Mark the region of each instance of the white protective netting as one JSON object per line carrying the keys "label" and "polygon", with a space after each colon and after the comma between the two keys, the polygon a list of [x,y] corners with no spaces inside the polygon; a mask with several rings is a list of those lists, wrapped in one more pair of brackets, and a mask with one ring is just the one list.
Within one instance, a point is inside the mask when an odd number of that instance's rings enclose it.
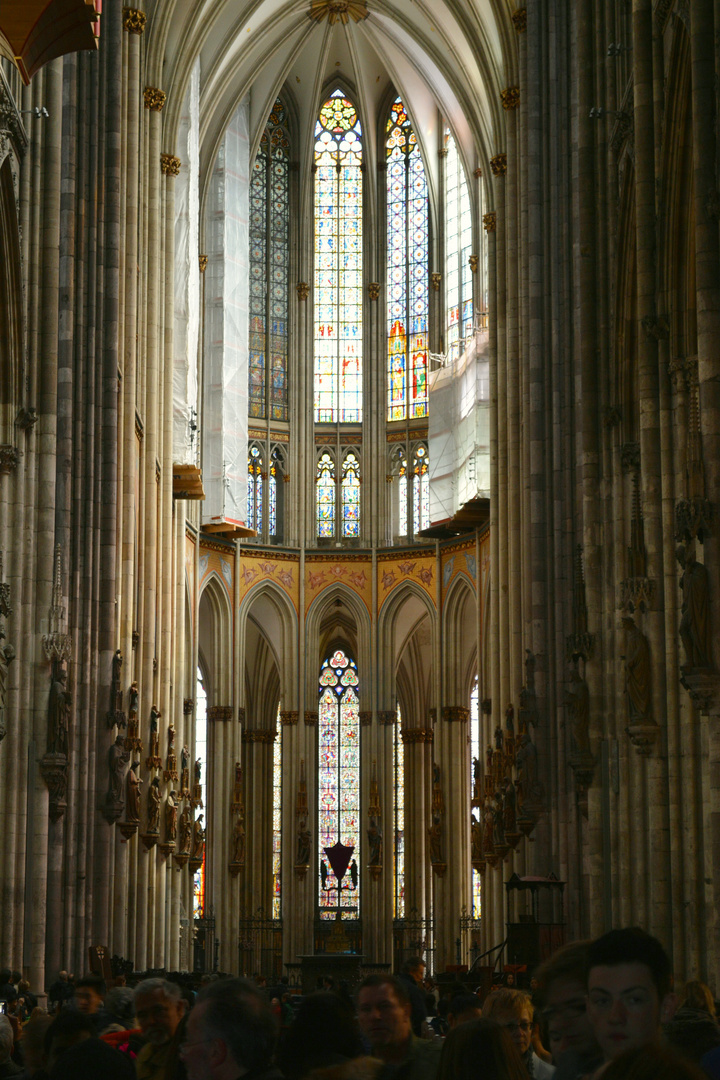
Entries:
{"label": "white protective netting", "polygon": [[178,153],[183,164],[175,183],[175,289],[173,393],[173,462],[193,465],[197,459],[197,426],[198,387],[197,374],[200,313],[199,228],[199,60],[192,73],[190,84],[183,107],[178,135]]}
{"label": "white protective netting", "polygon": [[470,499],[490,497],[489,388],[488,331],[484,329],[476,332],[457,361],[429,374],[429,466],[430,526],[450,520]]}
{"label": "white protective netting", "polygon": [[248,102],[242,102],[228,126],[213,172],[206,213],[206,246],[209,259],[205,277],[206,318],[203,423],[203,479],[206,497],[203,507],[203,520],[207,522],[225,520],[245,525],[247,511],[248,322],[249,251],[248,246],[249,175]]}

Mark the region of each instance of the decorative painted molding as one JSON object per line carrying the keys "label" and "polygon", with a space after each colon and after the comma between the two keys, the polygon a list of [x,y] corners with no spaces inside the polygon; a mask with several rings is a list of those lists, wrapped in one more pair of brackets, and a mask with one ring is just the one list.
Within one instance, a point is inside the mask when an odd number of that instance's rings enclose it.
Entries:
{"label": "decorative painted molding", "polygon": [[504,152],[491,158],[490,163],[493,175],[497,177],[506,175],[507,169],[507,156]]}
{"label": "decorative painted molding", "polygon": [[204,274],[207,268],[208,263],[209,259],[208,255],[204,254],[199,254],[199,265],[200,273]]}
{"label": "decorative painted molding", "polygon": [[306,282],[299,282],[296,287],[297,294],[300,301],[305,301],[308,299],[310,291],[310,285]]}
{"label": "decorative painted molding", "polygon": [[145,12],[129,7],[123,7],[122,11],[123,23],[123,27],[126,32],[138,35],[142,35],[145,31],[147,18]]}
{"label": "decorative painted molding", "polygon": [[432,743],[434,739],[434,733],[431,729],[411,728],[401,730],[401,737],[403,744]]}
{"label": "decorative painted molding", "polygon": [[338,21],[345,25],[352,19],[356,23],[367,18],[368,13],[366,0],[311,0],[309,17],[319,22],[326,18],[332,26]]}
{"label": "decorative painted molding", "polygon": [[519,33],[525,32],[527,27],[527,9],[523,7],[515,10],[511,16],[512,21],[516,31]]}
{"label": "decorative painted molding", "polygon": [[486,232],[496,232],[496,212],[490,212],[483,215],[483,225]]}
{"label": "decorative painted molding", "polygon": [[378,301],[380,294],[380,282],[370,282],[368,286],[369,297],[371,301]]}
{"label": "decorative painted molding", "polygon": [[232,720],[233,712],[232,706],[212,706],[207,708],[207,721],[227,721]]}
{"label": "decorative painted molding", "polygon": [[161,170],[164,175],[169,176],[175,176],[179,175],[180,169],[182,164],[180,159],[174,155],[163,153],[160,157]]}
{"label": "decorative painted molding", "polygon": [[280,712],[280,721],[281,725],[292,726],[296,726],[299,721],[299,710],[290,711],[284,710]]}
{"label": "decorative painted molding", "polygon": [[443,721],[464,723],[468,721],[470,716],[470,710],[462,706],[444,706],[441,710],[441,718]]}
{"label": "decorative painted molding", "polygon": [[500,96],[503,109],[507,111],[513,110],[519,106],[520,100],[520,88],[517,86],[511,86],[501,91]]}
{"label": "decorative painted molding", "polygon": [[152,87],[146,87],[144,91],[144,107],[152,111],[161,112],[166,102],[167,94],[158,88]]}

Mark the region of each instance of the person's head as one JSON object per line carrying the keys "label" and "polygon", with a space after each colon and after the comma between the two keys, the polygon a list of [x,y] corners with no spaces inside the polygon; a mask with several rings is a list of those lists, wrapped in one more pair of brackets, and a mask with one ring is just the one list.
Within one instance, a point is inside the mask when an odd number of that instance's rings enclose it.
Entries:
{"label": "person's head", "polygon": [[482,1018],[457,1026],[446,1038],[441,1055],[437,1080],[475,1080],[481,1073],[483,1080],[527,1080],[528,1074],[520,1054],[507,1030],[491,1020]]}
{"label": "person's head", "polygon": [[352,1006],[336,993],[319,991],[305,996],[297,1008],[293,1021],[287,1029],[281,1046],[279,1063],[281,1071],[286,1080],[298,1080],[313,1069],[330,1067],[362,1053],[362,1047],[357,1020]]}
{"label": "person's head", "polygon": [[508,971],[505,976],[505,986],[509,988],[514,988],[516,984],[515,981],[515,976],[512,971]]}
{"label": "person's head", "polygon": [[525,1054],[531,1045],[533,1022],[533,1005],[528,995],[521,991],[508,988],[501,988],[489,994],[483,1006],[482,1014],[483,1018],[490,1019],[508,1031],[515,1045],[521,1054]]}
{"label": "person's head", "polygon": [[634,1047],[624,1052],[612,1061],[602,1074],[603,1080],[707,1080],[707,1074],[695,1065],[676,1053],[666,1045],[655,1044]]}
{"label": "person's head", "polygon": [[67,1049],[57,1060],[50,1071],[50,1080],[96,1080],[101,1077],[105,1080],[135,1080],[136,1074],[134,1064],[130,1056],[108,1045],[100,1039],[90,1037]]}
{"label": "person's head", "polygon": [[402,973],[409,976],[417,983],[422,982],[425,970],[425,964],[421,957],[414,956],[407,959],[403,964],[402,969]]}
{"label": "person's head", "polygon": [[672,978],[669,958],[659,941],[639,928],[627,928],[610,931],[590,944],[588,951],[588,1015],[606,1062],[615,1058],[627,1050],[653,1043],[660,1035],[662,1023],[671,1019],[676,1007],[676,1000],[672,990]]}
{"label": "person's head", "polygon": [[0,985],[4,985],[10,983],[11,979],[11,969],[6,968],[2,968],[0,971]]}
{"label": "person's head", "polygon": [[230,978],[219,980],[204,987],[188,1017],[185,1037],[181,1046],[181,1053],[189,1080],[228,1080],[243,1071],[267,1068],[271,1063],[275,1047],[277,1028],[275,1019],[264,995],[246,979]]}
{"label": "person's head", "polygon": [[46,1031],[44,1045],[46,1065],[46,1069],[50,1073],[61,1056],[70,1048],[81,1042],[94,1037],[94,1023],[89,1014],[71,1010],[66,1010],[57,1015]]}
{"label": "person's head", "polygon": [[102,1007],[106,991],[105,981],[99,975],[88,974],[77,980],[75,990],[75,997],[78,1010],[89,1015],[93,1015]]}
{"label": "person's head", "polygon": [[407,991],[400,980],[390,975],[370,975],[360,985],[357,997],[358,1018],[361,1032],[369,1043],[375,1056],[385,1059],[391,1059],[402,1055],[411,1037],[411,1006]]}
{"label": "person's head", "polygon": [[68,982],[68,973],[65,969],[58,972],[58,979],[63,982]]}
{"label": "person's head", "polygon": [[686,982],[683,1006],[707,1013],[712,1017],[716,1017],[716,1012],[714,1000],[711,991],[707,985],[697,980]]}
{"label": "person's head", "polygon": [[450,1031],[459,1025],[482,1018],[482,1005],[478,996],[473,994],[461,994],[454,997],[448,1007],[447,1018]]}
{"label": "person's head", "polygon": [[0,1013],[0,1065],[9,1061],[13,1050],[14,1038],[14,1033],[10,1021],[6,1015]]}
{"label": "person's head", "polygon": [[23,1029],[23,1036],[22,1040],[26,1074],[30,1077],[40,1070],[44,1068],[45,1060],[44,1044],[47,1031],[53,1022],[53,1017],[39,1009],[35,1009]]}
{"label": "person's head", "polygon": [[22,980],[22,976],[21,972],[15,970],[11,972],[11,977],[10,981],[17,986],[17,984]]}
{"label": "person's head", "polygon": [[136,986],[133,996],[134,1013],[137,1023],[146,1039],[154,1045],[161,1045],[171,1040],[185,1012],[185,1002],[180,988],[177,984],[161,978],[152,978],[143,981]]}
{"label": "person's head", "polygon": [[535,977],[542,1004],[542,1015],[554,1040],[552,1051],[555,1061],[569,1050],[581,1055],[589,1055],[599,1051],[593,1027],[587,1015],[587,969],[589,941],[580,941],[569,944],[552,955],[536,972]]}

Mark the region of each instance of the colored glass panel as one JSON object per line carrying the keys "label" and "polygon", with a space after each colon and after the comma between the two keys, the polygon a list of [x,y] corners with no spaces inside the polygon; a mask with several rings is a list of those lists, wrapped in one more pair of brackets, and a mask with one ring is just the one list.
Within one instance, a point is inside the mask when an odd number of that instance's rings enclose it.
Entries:
{"label": "colored glass panel", "polygon": [[407,483],[407,460],[404,447],[397,450],[398,457],[399,469],[399,506],[398,529],[398,535],[402,537],[407,536],[408,528]]}
{"label": "colored glass panel", "polygon": [[[340,650],[322,664],[319,680],[318,799],[319,821],[318,859],[320,868],[318,888],[318,903],[321,919],[334,919],[339,912],[342,918],[355,919],[359,914],[360,818],[360,737],[358,683],[356,664]],[[339,884],[324,850],[338,843],[353,847],[350,866]]]}
{"label": "colored glass panel", "polygon": [[359,535],[360,497],[359,461],[353,452],[347,454],[344,460],[341,486],[342,498],[342,536],[347,537],[354,537]]}
{"label": "colored glass panel", "polygon": [[405,916],[404,808],[404,745],[402,741],[402,722],[400,706],[398,704],[393,744],[394,808],[394,918],[399,919]]}
{"label": "colored glass panel", "polygon": [[248,453],[248,495],[247,516],[248,526],[260,534],[262,533],[263,499],[263,458],[260,450],[255,444],[251,444]]}
{"label": "colored glass panel", "polygon": [[423,446],[418,446],[414,454],[413,469],[413,523],[415,536],[422,530],[429,527],[429,483],[427,449]]}
{"label": "colored glass panel", "polygon": [[445,141],[447,153],[445,157],[445,171],[446,189],[445,212],[446,246],[445,259],[446,338],[445,349],[449,362],[455,362],[463,352],[466,344],[472,336],[474,327],[472,289],[472,275],[469,260],[472,250],[472,217],[469,193],[465,174],[454,138],[447,129]]}
{"label": "colored glass panel", "polygon": [[314,408],[316,422],[360,422],[362,418],[362,156],[361,127],[355,107],[338,89],[323,105],[315,128],[315,228],[314,317],[315,358],[314,371]]}
{"label": "colored glass panel", "polygon": [[[474,783],[473,764],[474,759],[481,760],[479,704],[479,693],[478,680],[476,679],[471,693],[470,704],[471,763],[470,790],[472,795]],[[477,919],[481,918],[481,873],[471,868],[472,882],[471,911],[473,918]],[[481,808],[476,808],[473,812],[477,818],[481,820]]]}
{"label": "colored glass panel", "polygon": [[325,452],[321,455],[318,465],[316,477],[316,495],[317,533],[318,537],[333,537],[335,532],[335,506],[336,492],[335,469],[334,461],[329,453]]}
{"label": "colored glass panel", "polygon": [[278,707],[278,714],[276,720],[276,736],[273,748],[273,828],[272,905],[273,919],[280,919],[282,914],[281,901],[281,867],[282,845],[282,823],[281,819],[282,797],[282,727],[280,721],[280,707]]}
{"label": "colored glass panel", "polygon": [[277,99],[267,123],[253,167],[250,184],[249,245],[250,249],[249,332],[249,416],[287,421],[287,398],[289,226],[289,141],[286,129],[286,114],[281,100]]}
{"label": "colored glass panel", "polygon": [[397,97],[391,108],[386,130],[387,191],[388,373],[388,421],[426,416],[428,411],[427,366],[427,346],[429,299],[428,280],[428,199],[426,178],[420,149],[402,101]]}
{"label": "colored glass panel", "polygon": [[[207,808],[207,698],[201,670],[198,666],[196,681],[196,713],[195,736],[195,758],[201,761],[201,797],[207,820],[209,816]],[[204,915],[205,903],[205,891],[206,857],[204,852],[202,864],[193,876],[193,919],[200,918]]]}

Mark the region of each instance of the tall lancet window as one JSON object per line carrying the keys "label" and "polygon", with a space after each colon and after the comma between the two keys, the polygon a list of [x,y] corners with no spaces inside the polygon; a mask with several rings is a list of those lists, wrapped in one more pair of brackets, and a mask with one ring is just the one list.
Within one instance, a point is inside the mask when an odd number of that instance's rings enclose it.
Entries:
{"label": "tall lancet window", "polygon": [[289,142],[286,125],[286,110],[281,100],[277,99],[263,133],[251,177],[249,234],[250,254],[249,328],[249,416],[259,418],[286,421],[288,416],[287,358],[288,354],[289,182]]}
{"label": "tall lancet window", "polygon": [[276,735],[273,747],[273,850],[272,883],[273,892],[272,903],[272,916],[274,920],[280,920],[282,915],[281,874],[282,844],[282,822],[281,818],[282,800],[282,727],[280,719],[280,706],[278,706],[278,713],[276,719]]}
{"label": "tall lancet window", "polygon": [[[201,767],[201,800],[207,816],[207,695],[204,685],[204,681],[201,669],[197,668],[196,690],[195,756]],[[202,863],[193,876],[193,918],[203,918],[205,909],[206,855],[204,851]]]}
{"label": "tall lancet window", "polygon": [[[338,913],[345,919],[358,919],[360,890],[359,869],[361,865],[360,838],[360,740],[358,677],[356,664],[340,649],[321,666],[319,685],[319,745],[318,778],[319,836],[318,863],[321,869],[318,885],[318,903],[321,919],[335,919]],[[339,844],[352,849],[345,874],[338,880],[325,849]]]}
{"label": "tall lancet window", "polygon": [[359,463],[357,456],[351,451],[346,454],[343,463],[341,486],[342,498],[342,537],[357,537],[359,533],[360,507],[360,486]]}
{"label": "tall lancet window", "polygon": [[[481,754],[479,699],[479,686],[476,678],[471,694],[470,703],[471,766],[470,789],[472,793],[472,814],[482,829],[482,791],[474,791],[477,780],[475,762],[480,762]],[[481,873],[472,867],[471,872],[472,887],[471,904],[471,911],[473,919],[479,919],[481,915],[481,892],[482,888]]]}
{"label": "tall lancet window", "polygon": [[362,422],[362,151],[361,128],[356,109],[339,89],[321,107],[315,130],[315,231],[314,320],[315,355],[314,368],[314,412],[316,422]]}
{"label": "tall lancet window", "polygon": [[248,527],[255,530],[261,536],[263,523],[263,459],[261,451],[257,445],[251,443],[248,453],[248,480],[247,519]]}
{"label": "tall lancet window", "polygon": [[387,188],[388,308],[388,421],[425,417],[428,411],[427,364],[429,295],[428,288],[428,199],[426,177],[419,146],[401,99],[397,98],[391,108],[386,130]]}
{"label": "tall lancet window", "polygon": [[316,490],[317,536],[323,538],[333,537],[335,533],[335,510],[336,490],[335,463],[333,458],[329,452],[325,451],[321,455],[317,465],[316,478]]}
{"label": "tall lancet window", "polygon": [[402,739],[402,720],[400,706],[398,703],[396,714],[396,723],[394,729],[393,752],[394,810],[394,918],[401,919],[405,917],[405,847],[404,843],[405,829],[404,794],[404,745]]}
{"label": "tall lancet window", "polygon": [[454,138],[448,129],[445,138],[446,155],[445,160],[445,217],[446,237],[445,266],[446,334],[445,349],[449,363],[457,360],[464,350],[465,344],[472,337],[474,326],[473,314],[472,273],[470,265],[470,256],[472,252],[472,213],[467,181]]}

